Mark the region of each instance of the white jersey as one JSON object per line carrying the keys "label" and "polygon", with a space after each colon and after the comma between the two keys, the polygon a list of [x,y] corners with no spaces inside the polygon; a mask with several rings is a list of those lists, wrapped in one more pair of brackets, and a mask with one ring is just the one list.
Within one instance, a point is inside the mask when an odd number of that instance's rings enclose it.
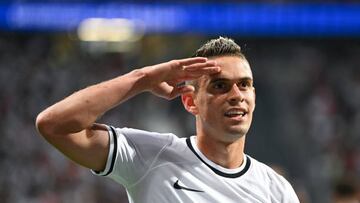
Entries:
{"label": "white jersey", "polygon": [[228,169],[220,166],[205,157],[197,147],[195,135],[189,138],[179,138],[172,134],[164,134],[127,128],[116,128],[109,127],[110,147],[108,158],[105,170],[99,173],[93,172],[98,175],[107,176],[124,186],[128,194],[129,202],[134,203],[210,203],[214,202],[229,203],[298,203],[299,201],[291,185],[281,176],[265,164],[261,163],[247,155],[244,156],[244,162],[239,168],[233,169]]}

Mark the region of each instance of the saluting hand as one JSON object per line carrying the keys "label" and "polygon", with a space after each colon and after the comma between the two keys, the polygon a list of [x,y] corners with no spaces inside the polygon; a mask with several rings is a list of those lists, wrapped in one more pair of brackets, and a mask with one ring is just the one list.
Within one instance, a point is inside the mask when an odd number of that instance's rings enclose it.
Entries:
{"label": "saluting hand", "polygon": [[143,69],[147,74],[149,81],[149,86],[148,90],[156,95],[170,100],[182,94],[194,91],[194,87],[190,85],[178,85],[187,80],[193,80],[198,78],[204,75],[217,73],[221,70],[219,66],[217,66],[216,62],[202,57],[196,57],[194,58],[189,58],[177,60],[173,60],[168,62],[146,67]]}

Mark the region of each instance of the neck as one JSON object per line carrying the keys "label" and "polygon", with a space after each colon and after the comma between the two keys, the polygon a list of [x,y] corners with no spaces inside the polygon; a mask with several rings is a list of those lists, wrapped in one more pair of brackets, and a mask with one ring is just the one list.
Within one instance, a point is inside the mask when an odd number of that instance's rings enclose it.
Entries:
{"label": "neck", "polygon": [[225,168],[231,169],[240,167],[243,162],[244,154],[245,135],[233,142],[226,142],[216,139],[216,137],[202,134],[197,134],[197,146],[202,153],[210,160],[219,165]]}

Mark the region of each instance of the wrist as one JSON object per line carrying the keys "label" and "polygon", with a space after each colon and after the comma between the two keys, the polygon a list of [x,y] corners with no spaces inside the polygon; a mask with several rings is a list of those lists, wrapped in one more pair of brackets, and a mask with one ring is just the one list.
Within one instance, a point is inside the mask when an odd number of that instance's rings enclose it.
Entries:
{"label": "wrist", "polygon": [[139,80],[139,85],[143,91],[151,91],[155,85],[156,86],[158,84],[157,77],[158,77],[158,73],[154,70],[154,66],[147,66],[142,68],[134,70],[134,75],[138,75],[136,76],[142,79]]}
{"label": "wrist", "polygon": [[144,68],[136,69],[128,73],[131,77],[135,79],[134,87],[140,92],[148,91],[150,90],[152,86],[150,76],[150,71],[147,69],[151,67],[146,67]]}

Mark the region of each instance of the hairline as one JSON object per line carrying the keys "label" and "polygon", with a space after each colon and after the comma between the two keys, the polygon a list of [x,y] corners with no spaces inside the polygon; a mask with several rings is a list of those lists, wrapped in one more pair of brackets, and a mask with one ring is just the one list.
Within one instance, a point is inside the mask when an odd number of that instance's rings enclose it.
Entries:
{"label": "hairline", "polygon": [[[244,60],[247,65],[250,69],[251,70],[250,64],[249,63],[245,56],[246,55],[240,54],[224,54],[213,56],[207,57],[207,59],[214,59],[224,57],[236,57],[242,60]],[[194,93],[196,94],[200,86],[199,87],[199,83],[201,83],[202,79],[205,75],[202,76],[196,79],[192,80],[186,82],[186,84],[191,85],[195,88]],[[252,79],[253,81],[253,78]]]}

